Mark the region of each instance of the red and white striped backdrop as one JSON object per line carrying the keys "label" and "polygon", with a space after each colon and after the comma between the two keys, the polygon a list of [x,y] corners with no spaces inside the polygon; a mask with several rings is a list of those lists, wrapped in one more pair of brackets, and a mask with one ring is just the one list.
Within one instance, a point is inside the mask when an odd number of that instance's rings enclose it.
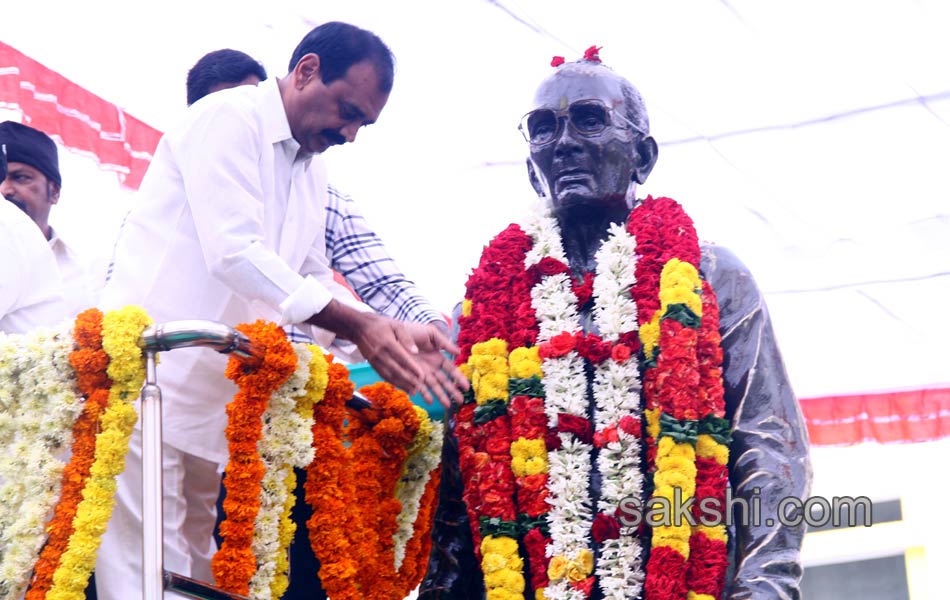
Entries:
{"label": "red and white striped backdrop", "polygon": [[832,396],[813,398],[802,398],[800,402],[813,446],[838,446],[851,445],[867,441],[883,443],[899,443],[929,441],[950,437],[950,387],[929,388]]}
{"label": "red and white striped backdrop", "polygon": [[68,149],[88,156],[98,162],[100,168],[117,172],[122,185],[137,190],[162,133],[128,114],[120,108],[92,93],[6,44],[0,41],[0,107],[15,110],[23,114],[23,122],[47,133]]}

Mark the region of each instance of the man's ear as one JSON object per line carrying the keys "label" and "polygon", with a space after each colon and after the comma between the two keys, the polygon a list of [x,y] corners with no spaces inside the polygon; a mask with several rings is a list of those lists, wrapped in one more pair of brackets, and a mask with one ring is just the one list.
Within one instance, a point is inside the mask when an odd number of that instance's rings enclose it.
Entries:
{"label": "man's ear", "polygon": [[61,189],[60,185],[53,182],[48,182],[48,199],[50,203],[54,205],[58,203],[59,198]]}
{"label": "man's ear", "polygon": [[658,145],[652,136],[646,135],[638,142],[637,147],[638,163],[635,168],[631,178],[639,184],[644,184],[656,163],[658,156]]}
{"label": "man's ear", "polygon": [[301,88],[315,78],[320,78],[320,59],[318,55],[314,53],[308,53],[299,60],[293,71],[295,86]]}
{"label": "man's ear", "polygon": [[544,197],[545,195],[543,187],[536,173],[532,160],[529,157],[526,162],[529,180],[539,197]]}

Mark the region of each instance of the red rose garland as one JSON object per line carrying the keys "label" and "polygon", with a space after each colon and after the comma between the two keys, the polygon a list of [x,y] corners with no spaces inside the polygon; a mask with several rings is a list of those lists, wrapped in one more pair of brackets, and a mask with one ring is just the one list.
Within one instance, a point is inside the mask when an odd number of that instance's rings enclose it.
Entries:
{"label": "red rose garland", "polygon": [[[703,281],[702,320],[699,330],[697,354],[700,380],[700,391],[698,403],[699,419],[696,466],[697,470],[694,515],[699,524],[700,503],[707,498],[713,499],[721,512],[727,510],[725,493],[728,483],[728,423],[725,419],[724,390],[722,380],[722,352],[719,328],[719,311],[715,296],[709,283]],[[727,536],[725,523],[712,526],[696,525],[690,538],[690,558],[687,576],[687,589],[698,600],[714,600],[722,597],[725,573],[728,567]]]}
{"label": "red rose garland", "polygon": [[505,340],[511,348],[533,345],[537,335],[534,312],[531,306],[530,283],[524,276],[524,257],[533,244],[531,239],[518,225],[511,225],[496,237],[483,253],[478,266],[473,272],[466,285],[466,298],[480,298],[484,301],[463,303],[463,313],[459,320],[460,329],[458,343],[460,352],[455,362],[460,365],[467,362],[472,344],[494,338]]}
{"label": "red rose garland", "polygon": [[[628,228],[638,238],[638,299],[647,369],[644,375],[644,393],[647,409],[649,467],[655,478],[661,477],[664,485],[674,480],[684,499],[694,495],[696,503],[706,497],[724,498],[728,444],[728,424],[725,420],[721,373],[722,353],[718,329],[718,312],[713,291],[706,281],[701,283],[701,309],[693,312],[681,305],[669,304],[661,322],[656,313],[664,307],[660,294],[672,295],[659,285],[665,269],[682,261],[698,271],[700,256],[698,239],[690,219],[676,202],[667,198],[647,198],[631,215]],[[727,564],[725,526],[694,528],[685,545],[682,527],[654,529],[653,549],[647,567],[645,598],[686,598],[687,592],[699,599],[720,598]],[[651,326],[659,328],[657,339],[651,339]],[[658,459],[658,451],[664,443],[666,448]],[[668,436],[662,445],[658,436]],[[659,470],[658,461],[668,466]]]}

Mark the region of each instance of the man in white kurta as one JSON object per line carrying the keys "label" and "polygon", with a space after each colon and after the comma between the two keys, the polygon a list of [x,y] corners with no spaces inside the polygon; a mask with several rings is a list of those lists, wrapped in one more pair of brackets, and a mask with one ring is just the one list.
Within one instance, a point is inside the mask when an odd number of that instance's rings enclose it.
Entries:
{"label": "man in white kurta", "polygon": [[66,317],[62,281],[52,252],[32,220],[12,202],[0,198],[0,302],[0,333],[26,333],[37,328],[57,325]]}
{"label": "man in white kurta", "polygon": [[[115,268],[100,303],[104,310],[137,303],[158,323],[184,319],[205,319],[234,325],[259,319],[303,326],[317,343],[339,354],[355,350],[330,329],[346,335],[379,372],[396,363],[395,377],[413,392],[422,384],[431,388],[460,379],[440,351],[455,348],[434,326],[406,325],[376,314],[333,279],[327,244],[333,237],[326,227],[330,214],[324,164],[318,154],[333,144],[354,140],[358,128],[375,120],[389,96],[378,67],[368,59],[353,63],[338,80],[322,81],[320,57],[312,52],[298,58],[287,78],[216,92],[190,108],[183,121],[163,136],[116,246]],[[186,349],[162,354],[157,374],[163,393],[165,568],[209,582],[215,500],[218,490],[218,465],[227,461],[224,407],[236,390],[224,377],[225,357],[207,349]],[[117,495],[116,507],[100,550],[96,570],[99,600],[124,600],[141,594],[141,439],[136,432]],[[402,308],[383,292],[374,308],[395,317]],[[442,317],[420,302],[408,302],[436,320]],[[378,284],[384,288],[392,277],[385,273]]]}

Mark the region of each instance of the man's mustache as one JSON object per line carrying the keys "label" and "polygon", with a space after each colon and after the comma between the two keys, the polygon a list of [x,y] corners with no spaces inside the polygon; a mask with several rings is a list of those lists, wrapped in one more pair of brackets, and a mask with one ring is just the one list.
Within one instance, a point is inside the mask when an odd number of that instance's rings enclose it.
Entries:
{"label": "man's mustache", "polygon": [[7,195],[3,197],[8,201],[12,203],[25,213],[27,212],[25,203],[18,200],[11,195]]}
{"label": "man's mustache", "polygon": [[346,138],[339,133],[337,130],[326,129],[321,131],[321,135],[328,141],[333,145],[341,145],[346,142]]}

